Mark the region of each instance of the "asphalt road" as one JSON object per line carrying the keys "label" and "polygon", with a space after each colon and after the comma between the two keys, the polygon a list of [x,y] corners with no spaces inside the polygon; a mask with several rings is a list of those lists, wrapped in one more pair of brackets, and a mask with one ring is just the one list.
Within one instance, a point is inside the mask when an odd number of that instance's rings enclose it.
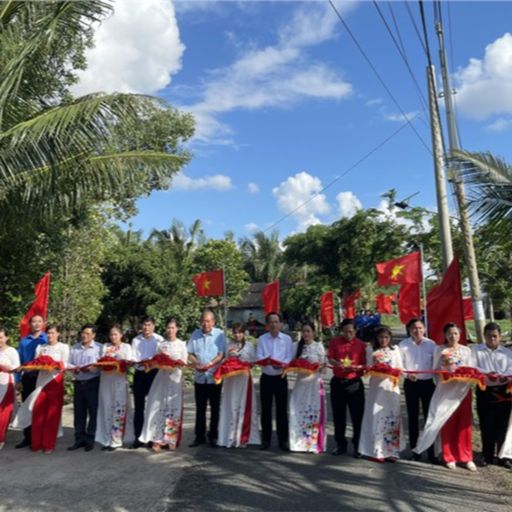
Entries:
{"label": "asphalt road", "polygon": [[26,450],[15,450],[14,445],[22,437],[20,432],[9,431],[7,445],[0,453],[2,468],[0,480],[0,511],[110,511],[114,512],[133,511],[217,510],[334,511],[391,511],[510,512],[512,508],[512,490],[503,486],[503,479],[512,479],[512,474],[501,468],[484,468],[475,475],[461,468],[455,471],[421,462],[401,461],[394,464],[379,464],[346,456],[284,453],[273,447],[269,452],[261,452],[255,447],[240,449],[187,448],[193,437],[193,400],[190,389],[187,393],[183,444],[177,451],[156,454],[144,449],[135,450],[122,449],[112,453],[100,451],[99,447],[89,453],[65,451],[73,441],[71,409],[66,406],[64,416],[64,439],[59,439],[57,449],[52,455],[36,454]]}

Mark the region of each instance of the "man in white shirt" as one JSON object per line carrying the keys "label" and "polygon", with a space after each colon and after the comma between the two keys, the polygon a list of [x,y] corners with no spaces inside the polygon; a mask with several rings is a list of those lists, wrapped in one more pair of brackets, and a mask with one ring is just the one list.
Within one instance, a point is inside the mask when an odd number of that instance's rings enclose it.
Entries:
{"label": "man in white shirt", "polygon": [[[263,366],[260,381],[262,440],[261,449],[265,450],[270,447],[272,432],[272,408],[274,396],[276,401],[276,422],[279,447],[284,451],[289,451],[287,410],[288,404],[288,385],[287,378],[282,376],[283,369],[279,366]],[[266,317],[266,323],[268,332],[259,337],[257,347],[257,360],[269,358],[286,364],[294,358],[292,338],[281,332],[282,323],[281,316],[277,313],[271,312]]]}
{"label": "man in white shirt", "polygon": [[[505,439],[511,410],[511,403],[506,392],[507,384],[507,379],[499,376],[512,374],[512,352],[501,345],[501,329],[498,323],[490,322],[484,328],[484,335],[485,343],[472,346],[475,364],[478,369],[487,374],[486,381],[486,388],[483,392],[477,387],[476,393],[477,411],[480,425],[482,444],[482,466],[493,463],[495,454],[499,452]],[[508,468],[512,468],[512,462],[507,459],[499,459],[498,463]]]}
{"label": "man in white shirt", "polygon": [[[133,382],[134,410],[134,428],[135,440],[131,448],[136,449],[144,445],[138,439],[142,431],[144,423],[144,415],[146,399],[154,379],[158,370],[154,369],[146,373],[143,365],[135,365],[135,372]],[[133,361],[138,362],[143,361],[151,358],[156,355],[158,346],[163,340],[163,337],[155,333],[155,320],[151,317],[147,317],[143,319],[141,326],[141,333],[132,340],[132,347]]]}
{"label": "man in white shirt", "polygon": [[[408,420],[409,439],[410,449],[413,450],[416,446],[419,434],[419,425],[420,403],[422,408],[424,420],[427,418],[430,401],[435,389],[435,385],[432,374],[407,374],[404,383],[404,389]],[[433,369],[433,357],[436,346],[435,342],[425,337],[425,325],[421,319],[413,318],[407,323],[407,330],[409,337],[400,342],[399,347],[403,359],[404,370],[413,371],[427,371]],[[428,450],[429,461],[434,464],[438,462],[434,452],[434,448],[432,445]],[[413,460],[421,460],[421,454],[413,454]]]}

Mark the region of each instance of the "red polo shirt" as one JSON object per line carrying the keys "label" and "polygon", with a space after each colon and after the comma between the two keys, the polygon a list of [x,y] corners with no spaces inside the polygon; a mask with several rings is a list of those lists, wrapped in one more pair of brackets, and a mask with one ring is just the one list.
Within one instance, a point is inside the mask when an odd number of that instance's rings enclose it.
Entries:
{"label": "red polo shirt", "polygon": [[[340,361],[345,361],[345,366],[366,366],[366,344],[360,340],[356,338],[350,341],[348,341],[342,336],[331,339],[328,349],[328,358]],[[362,377],[363,374],[363,370],[355,370],[351,368],[335,367],[334,366],[333,371],[335,377],[345,379],[352,379]]]}

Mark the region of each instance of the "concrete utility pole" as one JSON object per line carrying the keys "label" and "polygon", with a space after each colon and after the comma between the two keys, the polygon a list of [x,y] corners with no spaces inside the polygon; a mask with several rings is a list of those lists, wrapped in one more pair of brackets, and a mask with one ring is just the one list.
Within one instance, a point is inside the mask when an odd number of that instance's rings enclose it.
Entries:
{"label": "concrete utility pole", "polygon": [[[468,268],[469,277],[474,313],[476,333],[479,342],[483,342],[483,329],[485,321],[485,316],[482,303],[481,292],[471,226],[465,196],[464,185],[459,173],[457,166],[452,166],[449,172],[451,181],[453,181],[455,192],[459,210],[461,230],[463,235],[463,244],[466,264]],[[455,149],[459,149],[459,143],[456,126],[452,98],[452,92],[449,79],[447,62],[442,25],[440,19],[437,19],[435,26],[439,44],[439,53],[443,83],[443,95],[445,103],[447,120],[450,150],[451,155]]]}
{"label": "concrete utility pole", "polygon": [[432,143],[434,158],[434,165],[438,214],[440,233],[443,272],[445,272],[453,259],[453,251],[452,242],[446,185],[444,151],[439,114],[437,106],[437,98],[435,82],[435,75],[434,66],[427,66],[427,78],[429,97],[429,110],[431,123],[432,139]]}

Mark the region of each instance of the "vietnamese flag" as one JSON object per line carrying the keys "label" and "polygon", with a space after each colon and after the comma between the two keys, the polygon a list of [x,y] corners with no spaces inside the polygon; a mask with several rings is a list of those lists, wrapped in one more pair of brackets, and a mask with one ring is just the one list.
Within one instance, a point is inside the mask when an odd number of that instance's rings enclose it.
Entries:
{"label": "vietnamese flag", "polygon": [[454,322],[461,330],[461,335],[460,344],[466,344],[466,337],[464,319],[464,307],[461,287],[460,268],[458,258],[454,258],[444,275],[441,283],[431,289],[427,296],[428,332],[429,337],[438,344],[444,344],[443,327],[450,322]]}
{"label": "vietnamese flag", "polygon": [[388,295],[381,293],[376,296],[376,308],[379,313],[384,314],[392,314],[392,295]]}
{"label": "vietnamese flag", "polygon": [[412,318],[421,318],[420,283],[403,283],[399,291],[398,304],[399,316],[400,320],[403,324],[407,324]]}
{"label": "vietnamese flag", "polygon": [[23,338],[30,334],[30,319],[36,315],[40,315],[46,322],[50,287],[50,272],[47,272],[38,282],[35,286],[34,291],[35,298],[32,304],[20,323],[20,337]]}
{"label": "vietnamese flag", "polygon": [[320,311],[321,325],[326,328],[333,326],[335,322],[334,315],[334,291],[329,291],[321,294],[320,305]]}
{"label": "vietnamese flag", "polygon": [[356,291],[349,295],[345,297],[342,304],[345,311],[344,318],[355,318],[355,303],[361,296],[360,288],[356,290]]}
{"label": "vietnamese flag", "polygon": [[463,298],[464,318],[466,320],[474,320],[474,311],[473,307],[472,298],[470,297],[465,297]]}
{"label": "vietnamese flag", "polygon": [[263,289],[261,295],[263,301],[264,307],[264,311],[266,315],[272,312],[279,313],[280,305],[280,294],[279,281],[278,280],[266,285]]}
{"label": "vietnamese flag", "polygon": [[407,283],[418,283],[422,281],[421,260],[421,255],[419,251],[401,257],[376,264],[376,268],[378,277],[378,286],[389,286]]}
{"label": "vietnamese flag", "polygon": [[224,277],[223,270],[215,270],[217,271],[204,272],[197,274],[192,278],[196,286],[198,296],[219,296],[224,294]]}

